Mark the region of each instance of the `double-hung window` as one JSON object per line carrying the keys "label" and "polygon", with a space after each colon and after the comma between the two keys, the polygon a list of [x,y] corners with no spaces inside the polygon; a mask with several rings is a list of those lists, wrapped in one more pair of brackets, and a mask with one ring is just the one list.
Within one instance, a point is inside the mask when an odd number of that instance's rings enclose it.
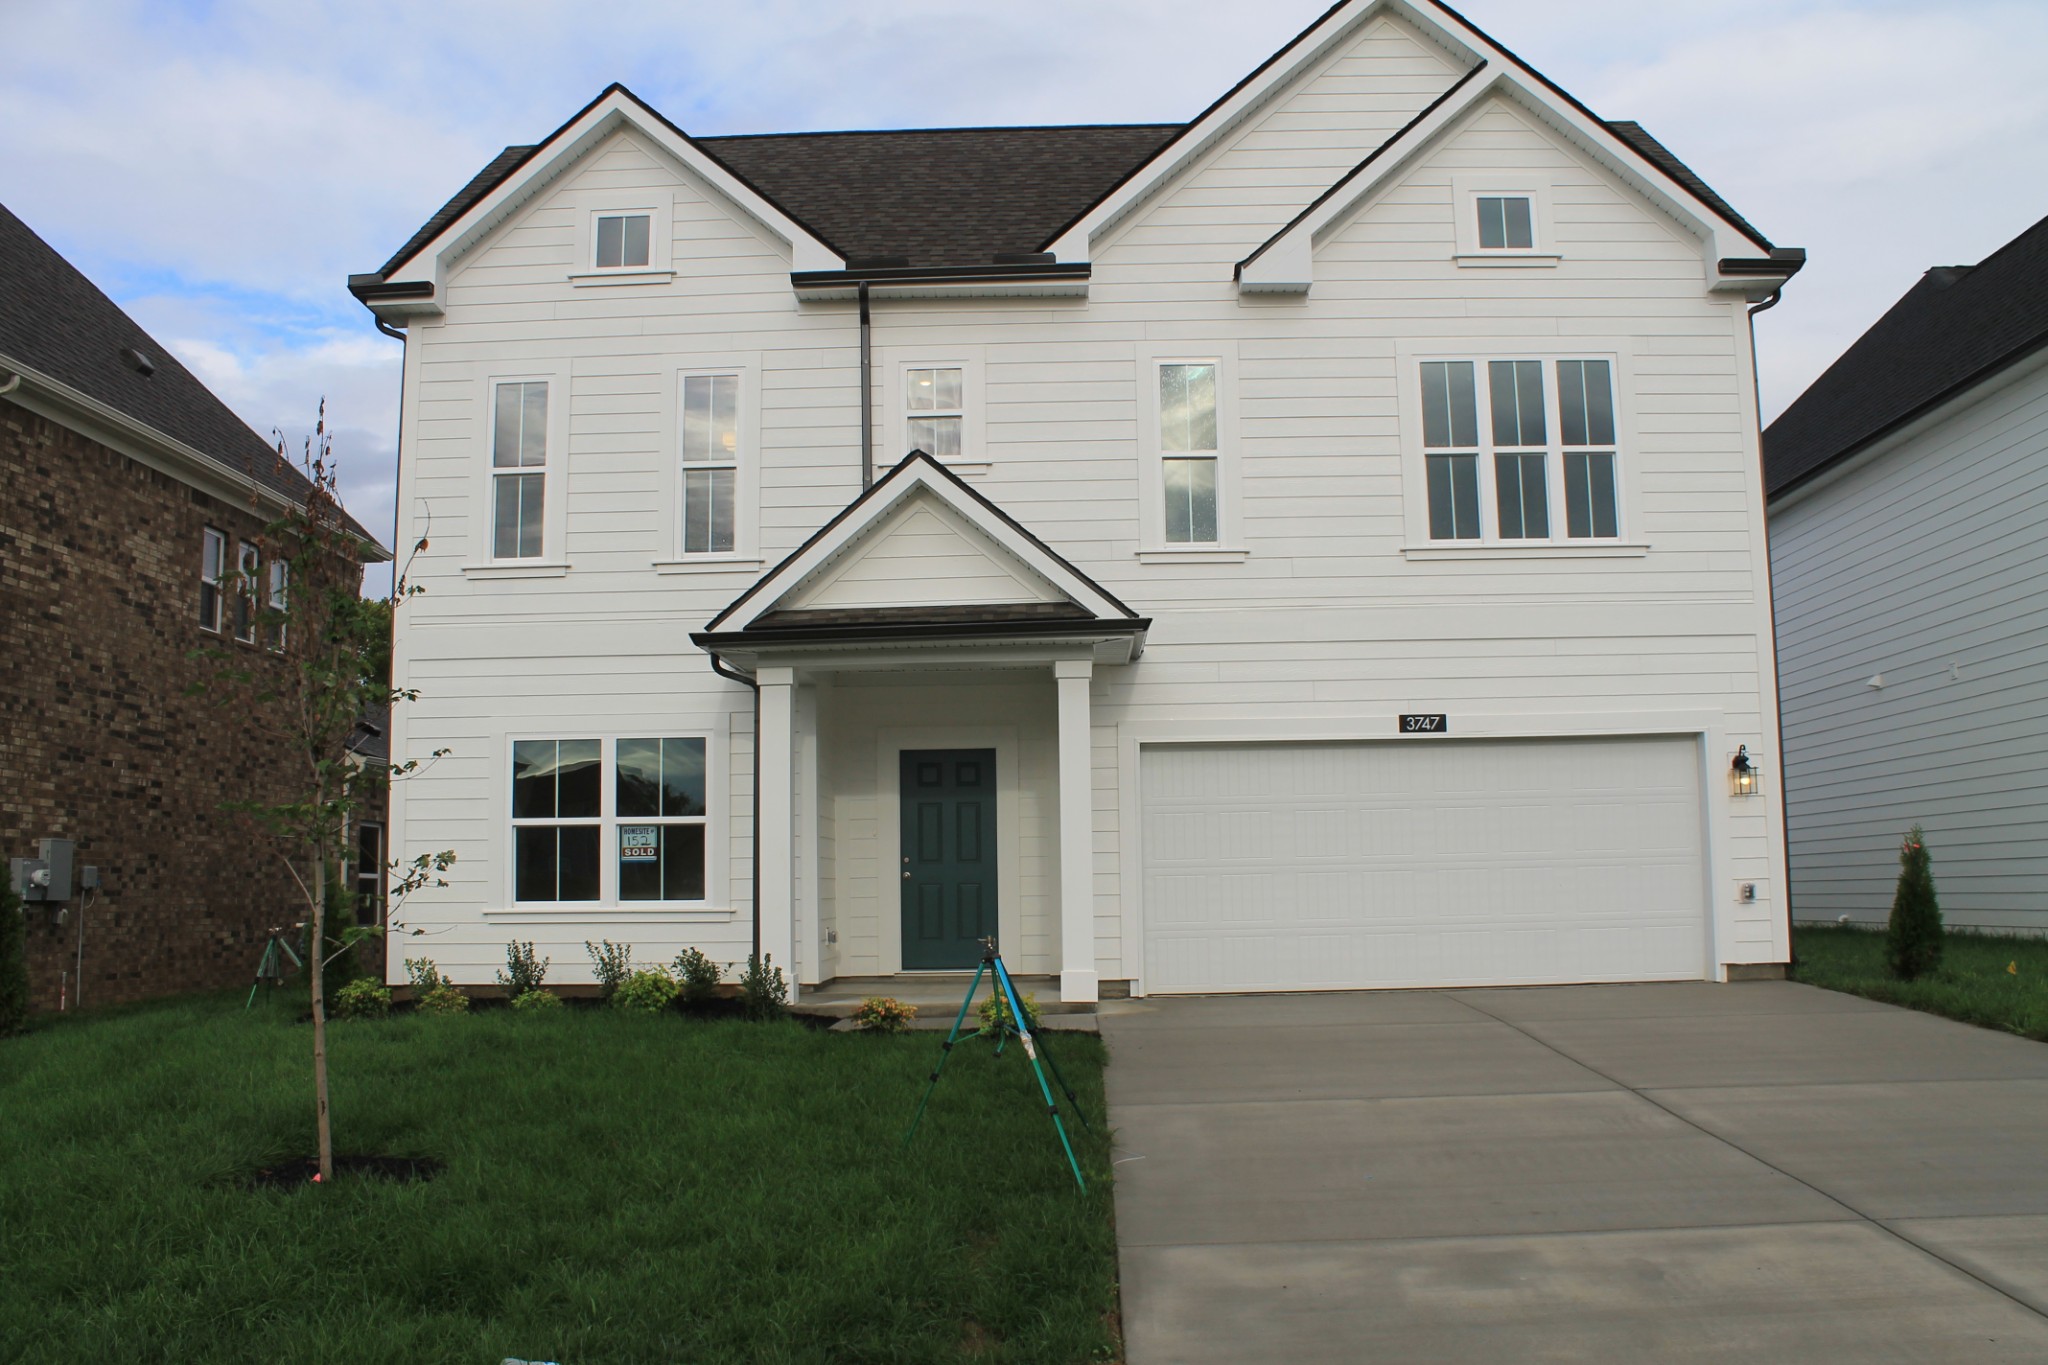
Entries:
{"label": "double-hung window", "polygon": [[255,639],[255,622],[260,576],[260,555],[257,547],[249,542],[237,542],[237,568],[234,598],[234,638],[245,643],[253,643]]}
{"label": "double-hung window", "polygon": [[962,456],[965,418],[965,387],[963,369],[956,367],[927,367],[905,369],[905,392],[906,434],[911,450],[921,450],[943,462],[958,460]]}
{"label": "double-hung window", "polygon": [[270,615],[266,630],[267,643],[273,651],[282,652],[286,645],[286,622],[284,618],[288,603],[289,562],[277,557],[268,564],[267,603]]}
{"label": "double-hung window", "polygon": [[[1417,366],[1428,534],[1431,541],[1499,543],[1617,539],[1621,526],[1613,362],[1589,359],[1474,359],[1424,360]],[[1563,508],[1561,537],[1557,508]]]}
{"label": "double-hung window", "polygon": [[740,398],[741,378],[737,373],[684,375],[682,382],[681,464],[682,468],[681,515],[683,554],[731,553],[735,547],[735,505],[741,449]]}
{"label": "double-hung window", "polygon": [[703,736],[515,740],[512,781],[513,899],[520,904],[692,904],[707,899],[707,741]]}
{"label": "double-hung window", "polygon": [[539,558],[544,550],[544,509],[547,481],[549,384],[545,381],[516,381],[495,383],[492,449],[492,558],[501,560]]}
{"label": "double-hung window", "polygon": [[222,629],[223,605],[223,580],[226,556],[226,538],[220,531],[207,526],[202,533],[202,560],[199,595],[199,624],[202,629],[217,633]]}
{"label": "double-hung window", "polygon": [[1212,362],[1169,362],[1158,365],[1158,425],[1164,507],[1164,540],[1169,544],[1215,544],[1218,540],[1218,478],[1219,462],[1217,388],[1217,366]]}

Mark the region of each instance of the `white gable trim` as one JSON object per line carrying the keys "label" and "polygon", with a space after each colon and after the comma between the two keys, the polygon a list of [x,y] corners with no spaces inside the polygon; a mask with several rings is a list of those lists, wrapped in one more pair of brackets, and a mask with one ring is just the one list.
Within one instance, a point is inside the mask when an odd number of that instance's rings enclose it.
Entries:
{"label": "white gable trim", "polygon": [[1138,616],[930,457],[918,451],[901,462],[804,545],[759,580],[707,625],[707,631],[745,629],[818,573],[921,490],[931,495],[958,517],[1051,586],[1100,619],[1135,620]]}
{"label": "white gable trim", "polygon": [[[899,498],[886,514],[873,519],[832,558],[770,606],[769,610],[985,605],[1068,600],[1065,595],[1009,552],[995,547],[954,513],[950,504],[914,490]],[[924,563],[911,580],[895,579],[898,591],[887,587],[893,576],[853,578],[858,569],[902,536],[932,538],[934,525],[954,564],[945,567]],[[976,570],[984,565],[995,571],[978,580],[948,576],[968,567],[957,562],[962,550],[972,557]]]}
{"label": "white gable trim", "polygon": [[541,144],[520,167],[388,276],[385,284],[431,282],[439,299],[451,264],[571,166],[616,131],[628,127],[694,173],[739,210],[789,247],[793,270],[839,270],[846,264],[839,254],[768,199],[753,190],[685,134],[621,86],[614,86]]}

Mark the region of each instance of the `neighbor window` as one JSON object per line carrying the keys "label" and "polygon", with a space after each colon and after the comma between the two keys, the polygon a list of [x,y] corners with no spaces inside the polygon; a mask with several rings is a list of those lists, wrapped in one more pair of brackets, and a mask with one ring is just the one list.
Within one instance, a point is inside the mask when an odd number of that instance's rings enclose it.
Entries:
{"label": "neighbor window", "polygon": [[363,821],[356,826],[356,854],[354,874],[356,902],[356,922],[362,926],[381,924],[385,883],[384,830],[381,824]]}
{"label": "neighbor window", "polygon": [[218,633],[222,627],[223,602],[222,597],[227,541],[221,532],[209,527],[203,529],[201,574],[199,598],[199,623],[202,629]]}
{"label": "neighbor window", "polygon": [[651,215],[645,214],[601,215],[596,220],[595,243],[595,266],[600,269],[645,268],[649,265]]}
{"label": "neighbor window", "polygon": [[1218,448],[1217,367],[1214,363],[1175,363],[1159,365],[1159,438],[1164,499],[1164,540],[1170,544],[1215,544],[1218,540]]}
{"label": "neighbor window", "polygon": [[504,382],[494,385],[494,418],[492,447],[493,557],[497,559],[536,558],[543,553],[543,518],[548,457],[548,424],[549,384],[544,381]]}
{"label": "neighbor window", "polygon": [[1504,542],[1557,539],[1555,507],[1563,501],[1566,540],[1618,537],[1620,520],[1612,363],[1605,359],[1544,360],[1427,360],[1418,366],[1429,539]]}
{"label": "neighbor window", "polygon": [[1534,245],[1532,202],[1528,196],[1482,195],[1476,197],[1478,221],[1478,244],[1482,250],[1532,250]]}
{"label": "neighbor window", "polygon": [[234,597],[234,637],[242,642],[253,642],[255,638],[255,621],[260,568],[260,555],[256,546],[248,542],[239,542],[237,552],[237,570]]}
{"label": "neighbor window", "polygon": [[907,439],[911,450],[920,450],[942,461],[957,460],[962,454],[965,413],[964,371],[956,367],[909,368],[905,372],[905,407],[907,415]]}
{"label": "neighbor window", "polygon": [[270,615],[265,631],[266,641],[272,650],[282,652],[286,643],[286,623],[283,617],[287,609],[289,565],[284,559],[273,559],[268,566],[267,604]]}
{"label": "neighbor window", "polygon": [[[708,780],[704,736],[600,739],[520,740],[513,743],[514,900],[521,903],[700,902],[706,899]],[[607,861],[614,880],[607,884]]]}
{"label": "neighbor window", "polygon": [[686,375],[682,382],[682,549],[685,554],[732,552],[735,545],[735,504],[740,446],[739,402],[740,378],[737,374]]}

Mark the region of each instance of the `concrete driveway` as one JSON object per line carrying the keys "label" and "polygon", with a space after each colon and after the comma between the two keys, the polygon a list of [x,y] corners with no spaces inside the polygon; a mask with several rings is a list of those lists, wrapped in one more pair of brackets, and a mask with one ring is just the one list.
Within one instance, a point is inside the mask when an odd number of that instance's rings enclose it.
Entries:
{"label": "concrete driveway", "polygon": [[1690,984],[1143,1000],[1104,1008],[1111,1120],[1118,1130],[1116,1199],[1126,1335],[1130,1365],[1230,1362],[1901,1362],[2048,1361],[2048,1046],[1790,983]]}

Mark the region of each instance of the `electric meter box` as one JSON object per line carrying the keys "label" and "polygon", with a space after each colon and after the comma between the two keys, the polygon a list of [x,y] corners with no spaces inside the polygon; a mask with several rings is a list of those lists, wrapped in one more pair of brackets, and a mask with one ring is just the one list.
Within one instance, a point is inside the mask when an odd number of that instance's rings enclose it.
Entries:
{"label": "electric meter box", "polygon": [[67,839],[45,838],[38,841],[39,857],[10,859],[10,881],[13,890],[24,904],[68,902],[73,894],[73,860],[75,841]]}

